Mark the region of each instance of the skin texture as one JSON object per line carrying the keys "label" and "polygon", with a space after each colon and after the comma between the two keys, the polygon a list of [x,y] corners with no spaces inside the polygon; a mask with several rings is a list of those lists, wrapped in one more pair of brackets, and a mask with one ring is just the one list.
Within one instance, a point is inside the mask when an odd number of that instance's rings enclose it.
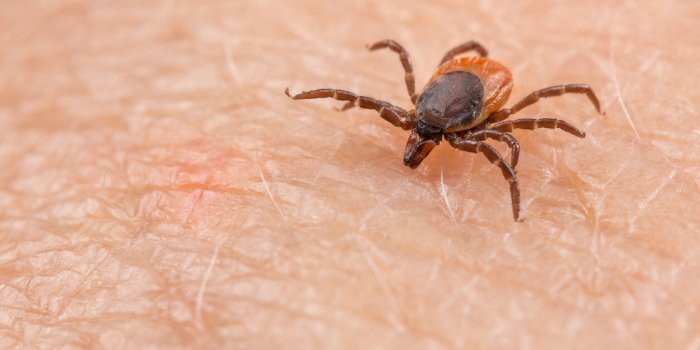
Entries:
{"label": "skin texture", "polygon": [[[0,2],[0,275],[0,347],[81,348],[402,348],[659,348],[697,349],[700,345],[700,156],[699,25],[700,3],[692,1],[586,2],[539,1],[535,2],[432,1],[430,6],[404,2],[125,1]],[[508,188],[499,171],[483,157],[440,145],[416,171],[403,166],[401,156],[408,133],[365,110],[335,111],[343,102],[326,100],[292,101],[282,93],[332,86],[409,107],[402,69],[394,52],[367,52],[365,44],[392,37],[411,51],[419,92],[445,51],[467,40],[476,39],[513,72],[514,86],[508,106],[535,89],[566,83],[588,83],[595,89],[608,115],[599,116],[581,94],[545,100],[515,115],[566,119],[588,133],[584,140],[556,130],[514,131],[522,145],[519,168],[524,223],[512,221]],[[503,143],[489,141],[507,156]]]}

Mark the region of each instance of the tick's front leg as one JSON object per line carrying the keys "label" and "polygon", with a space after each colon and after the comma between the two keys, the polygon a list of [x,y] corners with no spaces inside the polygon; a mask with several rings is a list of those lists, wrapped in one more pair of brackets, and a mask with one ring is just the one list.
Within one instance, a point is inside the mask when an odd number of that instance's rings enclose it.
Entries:
{"label": "tick's front leg", "polygon": [[387,102],[364,96],[361,96],[348,91],[336,89],[320,89],[303,92],[293,96],[291,96],[287,87],[285,94],[294,100],[303,99],[331,98],[342,101],[348,101],[347,105],[355,106],[366,109],[372,109],[378,112],[381,117],[395,126],[400,127],[405,130],[411,130],[415,125],[415,115],[413,111],[408,112],[401,108],[393,105]]}
{"label": "tick's front leg", "polygon": [[505,179],[509,182],[510,188],[513,216],[515,221],[519,221],[520,203],[520,195],[519,182],[515,172],[509,164],[503,160],[502,156],[493,147],[482,141],[468,140],[460,139],[455,133],[445,135],[450,145],[457,149],[473,153],[483,153],[489,161],[500,168]]}

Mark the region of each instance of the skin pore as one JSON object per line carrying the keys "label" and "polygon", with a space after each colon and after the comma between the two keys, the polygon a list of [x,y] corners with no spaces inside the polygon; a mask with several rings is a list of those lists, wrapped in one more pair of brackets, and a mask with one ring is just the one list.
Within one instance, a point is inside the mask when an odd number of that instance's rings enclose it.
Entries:
{"label": "skin pore", "polygon": [[[83,348],[397,348],[697,348],[700,343],[700,195],[699,50],[692,40],[700,36],[700,2],[488,2],[435,1],[413,6],[404,1],[359,2],[269,1],[150,2],[127,0],[118,2],[62,1],[0,3],[0,250],[0,347]],[[288,85],[293,92],[325,87],[340,88],[410,108],[399,60],[391,51],[367,52],[365,44],[394,38],[411,52],[418,93],[448,49],[468,40],[478,40],[494,59],[511,68],[515,86],[507,107],[535,89],[566,83],[590,83],[607,113],[599,116],[581,94],[549,99],[522,110],[510,118],[564,118],[588,133],[584,140],[557,130],[514,131],[522,146],[518,167],[524,223],[513,222],[507,181],[482,155],[456,151],[443,141],[415,171],[403,165],[403,151],[410,132],[392,126],[372,111],[353,109],[341,113],[342,102],[327,100],[292,101],[282,93]],[[490,141],[508,159],[507,147]]]}

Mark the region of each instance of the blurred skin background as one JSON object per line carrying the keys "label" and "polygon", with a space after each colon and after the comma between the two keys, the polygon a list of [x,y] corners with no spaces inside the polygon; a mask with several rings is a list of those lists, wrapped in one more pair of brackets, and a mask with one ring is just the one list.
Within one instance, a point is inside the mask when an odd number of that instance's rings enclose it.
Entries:
{"label": "blurred skin background", "polygon": [[[691,1],[588,2],[528,1],[434,1],[423,4],[394,1],[315,2],[311,1],[123,1],[26,1],[0,4],[0,347],[81,348],[466,348],[700,348],[700,198],[699,50],[693,39],[700,37],[700,3]],[[400,61],[392,51],[367,52],[365,44],[394,38],[411,52],[419,92],[445,51],[467,40],[477,40],[513,72],[515,86],[508,106],[535,89],[566,83],[590,83],[608,114],[599,116],[584,97],[574,95],[542,101],[514,116],[564,118],[588,133],[582,140],[556,130],[516,131],[522,150],[519,168],[524,223],[513,223],[507,184],[483,156],[459,152],[443,144],[415,171],[401,164],[407,134],[367,110],[336,111],[343,103],[325,100],[291,101],[282,93],[329,87],[345,89],[409,108]],[[505,146],[492,143],[507,157]]]}

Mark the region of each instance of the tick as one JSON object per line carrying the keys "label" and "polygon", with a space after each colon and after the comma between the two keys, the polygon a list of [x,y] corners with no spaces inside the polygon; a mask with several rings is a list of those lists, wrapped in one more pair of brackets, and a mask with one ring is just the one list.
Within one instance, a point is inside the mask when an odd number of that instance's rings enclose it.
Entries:
{"label": "tick", "polygon": [[[367,47],[371,51],[386,48],[398,53],[405,72],[405,83],[411,100],[416,108],[409,111],[390,103],[339,89],[320,89],[308,91],[292,96],[285,89],[285,94],[295,100],[302,99],[330,98],[347,101],[342,110],[356,107],[375,110],[381,117],[395,126],[411,131],[406,146],[403,159],[405,165],[415,169],[444,138],[452,147],[464,151],[483,154],[490,162],[499,167],[510,188],[513,217],[518,221],[520,209],[520,195],[519,182],[515,172],[520,150],[519,142],[509,133],[516,129],[557,128],[583,139],[586,134],[566,121],[548,118],[534,119],[530,118],[505,120],[511,115],[543,98],[559,96],[569,93],[585,94],[599,113],[603,113],[598,99],[590,86],[583,84],[571,84],[548,87],[531,93],[510,108],[502,108],[509,98],[513,82],[511,72],[503,64],[487,58],[487,50],[477,42],[470,41],[456,47],[446,53],[440,62],[437,69],[420,94],[415,93],[415,80],[410,56],[403,46],[392,40],[383,40]],[[503,142],[511,149],[510,163],[506,162],[496,149],[484,142],[487,138]],[[474,50],[479,56],[456,57]]]}

